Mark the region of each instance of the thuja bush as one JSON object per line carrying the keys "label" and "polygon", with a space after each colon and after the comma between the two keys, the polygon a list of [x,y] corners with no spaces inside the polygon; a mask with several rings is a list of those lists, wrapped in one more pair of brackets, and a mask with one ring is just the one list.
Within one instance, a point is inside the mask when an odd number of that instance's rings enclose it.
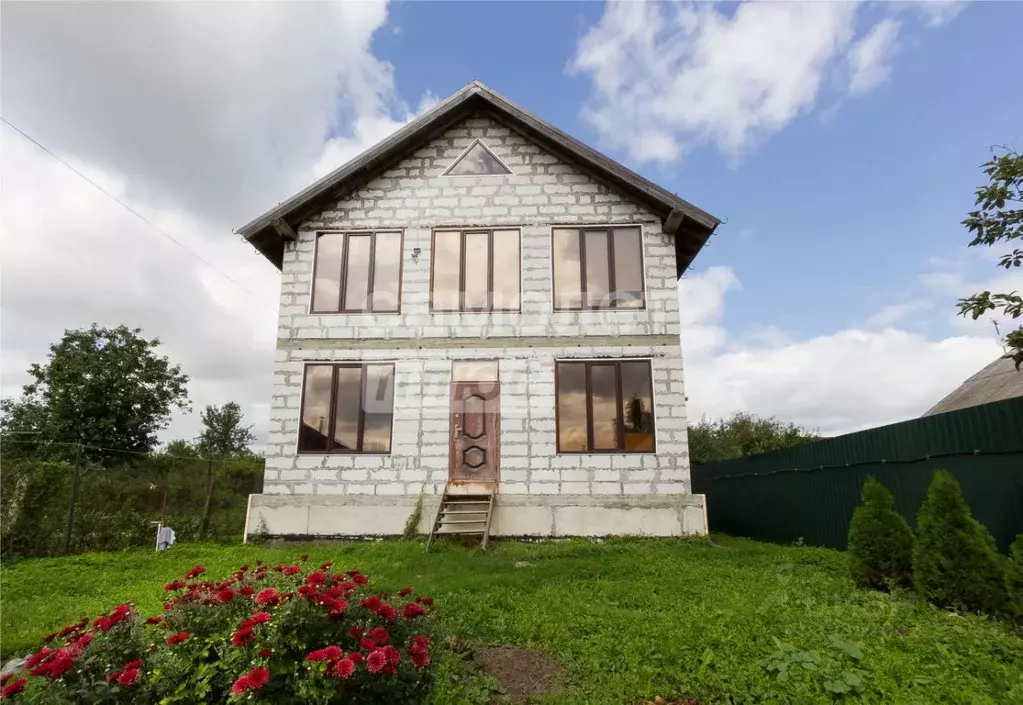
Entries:
{"label": "thuja bush", "polygon": [[862,503],[855,511],[851,520],[848,541],[848,549],[851,576],[858,584],[877,589],[890,589],[893,585],[911,585],[914,537],[908,523],[894,508],[892,493],[871,475],[865,483],[862,492]]}
{"label": "thuja bush", "polygon": [[1006,572],[1006,585],[1010,603],[1010,609],[1017,620],[1023,623],[1023,533],[1016,536],[1010,548],[1009,561]]}
{"label": "thuja bush", "polygon": [[998,614],[1007,610],[1004,558],[998,554],[993,538],[988,530],[974,518],[955,478],[947,472],[939,470],[935,474],[917,518],[917,543],[913,561],[915,586],[919,596],[941,607]]}
{"label": "thuja bush", "polygon": [[203,580],[204,566],[197,566],[164,587],[167,595],[162,614],[145,619],[128,603],[92,620],[84,619],[44,638],[45,646],[29,658],[23,671],[4,679],[2,697],[32,703],[179,703],[210,702],[283,703],[414,703],[425,699],[430,685],[432,600],[404,587],[394,596],[372,590],[368,578],[357,570],[335,572],[330,561],[308,571],[303,564],[242,566],[225,580]]}

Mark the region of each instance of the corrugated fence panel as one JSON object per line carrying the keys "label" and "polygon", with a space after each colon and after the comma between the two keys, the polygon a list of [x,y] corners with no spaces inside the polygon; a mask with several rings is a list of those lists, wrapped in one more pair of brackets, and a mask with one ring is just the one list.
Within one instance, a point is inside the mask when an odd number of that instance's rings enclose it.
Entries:
{"label": "corrugated fence panel", "polygon": [[1015,398],[836,437],[777,452],[692,467],[694,493],[706,494],[710,527],[714,531],[787,544],[801,538],[808,544],[845,549],[850,518],[858,503],[863,483],[871,473],[893,492],[897,508],[912,525],[936,469],[948,470],[957,478],[975,517],[989,528],[1004,552],[1016,534],[1023,533],[1023,398]]}

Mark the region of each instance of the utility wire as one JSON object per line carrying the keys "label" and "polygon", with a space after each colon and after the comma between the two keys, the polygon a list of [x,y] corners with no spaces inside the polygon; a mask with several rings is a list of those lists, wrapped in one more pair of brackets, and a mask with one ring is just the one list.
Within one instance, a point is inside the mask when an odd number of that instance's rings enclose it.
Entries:
{"label": "utility wire", "polygon": [[0,115],[0,121],[19,134],[100,192],[132,214],[169,240],[246,293],[261,304],[277,313],[278,309],[272,306],[257,295],[194,251],[155,224],[115,195],[108,191],[28,134],[5,118]]}

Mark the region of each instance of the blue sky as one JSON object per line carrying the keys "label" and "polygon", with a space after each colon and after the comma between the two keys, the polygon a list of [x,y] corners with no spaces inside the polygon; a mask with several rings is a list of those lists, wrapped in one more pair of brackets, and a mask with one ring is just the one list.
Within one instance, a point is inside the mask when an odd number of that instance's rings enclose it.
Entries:
{"label": "blue sky", "polygon": [[[992,144],[1023,143],[1023,90],[1011,90],[1023,17],[1023,3],[975,3],[941,26],[927,28],[924,16],[908,19],[890,79],[867,95],[851,98],[826,82],[814,107],[734,160],[706,144],[672,165],[642,164],[606,144],[579,116],[590,90],[588,77],[568,72],[580,36],[600,18],[604,8],[598,3],[398,3],[390,7],[389,27],[374,39],[380,56],[394,64],[398,91],[411,100],[427,91],[445,97],[475,77],[525,107],[727,221],[697,262],[697,270],[718,264],[732,268],[744,285],[726,310],[725,325],[733,332],[774,325],[799,338],[864,321],[886,303],[898,303],[909,296],[918,274],[929,270],[928,256],[958,257],[968,239],[959,223],[971,206],[973,189],[983,180],[978,168]],[[861,27],[878,20],[889,10],[879,5],[858,17]],[[947,332],[943,321],[933,321],[929,332]],[[946,309],[953,310],[955,296],[949,293]]]}
{"label": "blue sky", "polygon": [[[179,247],[9,128],[0,131],[4,254],[2,309],[2,396],[17,394],[27,369],[64,330],[93,323],[135,325],[164,341],[164,350],[188,372],[194,408],[236,399],[262,435],[267,430],[279,273],[230,231],[382,139],[431,105],[475,79],[726,221],[680,285],[688,412],[695,418],[749,410],[838,434],[917,416],[1001,353],[991,321],[969,322],[955,316],[955,299],[982,290],[1023,290],[1023,273],[998,270],[995,252],[968,251],[962,221],[992,144],[1023,144],[1023,92],[1015,85],[1023,3],[932,1],[909,3],[513,3],[359,2],[335,3],[19,3],[5,5],[0,39],[3,116],[185,245]],[[194,437],[199,421],[196,413],[175,418],[167,437]]]}

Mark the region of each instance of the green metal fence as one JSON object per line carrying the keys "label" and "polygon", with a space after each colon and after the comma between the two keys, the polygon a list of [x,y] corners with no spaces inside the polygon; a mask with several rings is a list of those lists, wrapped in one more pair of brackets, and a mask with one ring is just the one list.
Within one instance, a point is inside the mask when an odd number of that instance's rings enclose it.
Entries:
{"label": "green metal fence", "polygon": [[802,538],[808,544],[845,549],[850,519],[865,480],[871,473],[893,492],[897,509],[913,525],[935,469],[946,469],[957,478],[975,517],[989,528],[1003,552],[1016,534],[1023,533],[1023,397],[912,420],[815,442],[777,452],[692,467],[694,493],[706,494],[710,530],[785,544]]}

